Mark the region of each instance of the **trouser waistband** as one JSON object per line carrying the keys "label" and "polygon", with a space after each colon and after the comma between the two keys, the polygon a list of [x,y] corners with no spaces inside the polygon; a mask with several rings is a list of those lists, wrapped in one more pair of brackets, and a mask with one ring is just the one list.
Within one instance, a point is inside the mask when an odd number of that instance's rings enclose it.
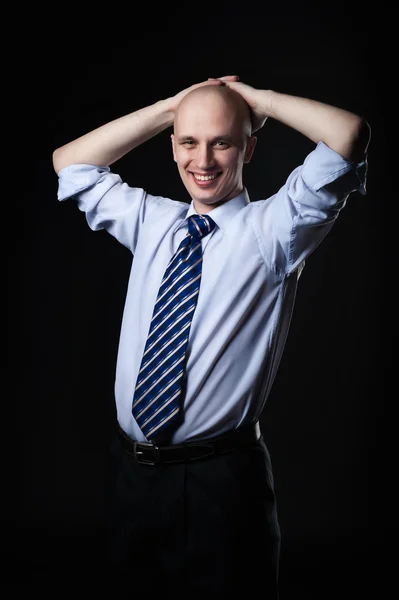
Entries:
{"label": "trouser waistband", "polygon": [[205,440],[188,442],[174,445],[158,445],[150,443],[137,442],[131,438],[121,429],[119,424],[117,429],[118,437],[124,450],[134,457],[137,462],[142,464],[153,465],[177,463],[190,462],[207,458],[230,452],[236,449],[250,444],[260,439],[261,433],[259,421],[254,423],[245,425],[227,432],[221,436]]}

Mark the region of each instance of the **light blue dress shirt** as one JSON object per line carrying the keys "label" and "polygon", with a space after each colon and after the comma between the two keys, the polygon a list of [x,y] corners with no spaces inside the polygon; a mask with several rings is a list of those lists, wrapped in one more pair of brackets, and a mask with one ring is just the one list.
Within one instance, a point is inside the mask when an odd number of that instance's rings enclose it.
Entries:
{"label": "light blue dress shirt", "polygon": [[[269,198],[250,202],[246,188],[236,197],[209,212],[216,225],[214,232],[202,239],[203,255],[203,271],[197,306],[192,321],[187,351],[187,379],[184,406],[184,421],[173,434],[173,443],[215,436],[259,418],[273,383],[288,333],[299,276],[306,260],[330,230],[352,192],[366,193],[367,160],[357,164],[349,162],[320,141],[301,165],[294,169],[278,192]],[[85,213],[88,225],[94,231],[105,229],[130,251],[133,256],[121,326],[115,381],[115,398],[118,422],[127,434],[139,441],[146,441],[132,414],[132,399],[158,289],[168,262],[188,230],[187,217],[196,212],[193,205],[146,193],[143,189],[131,187],[109,168],[76,163],[59,171],[58,201],[75,198],[79,209]]]}

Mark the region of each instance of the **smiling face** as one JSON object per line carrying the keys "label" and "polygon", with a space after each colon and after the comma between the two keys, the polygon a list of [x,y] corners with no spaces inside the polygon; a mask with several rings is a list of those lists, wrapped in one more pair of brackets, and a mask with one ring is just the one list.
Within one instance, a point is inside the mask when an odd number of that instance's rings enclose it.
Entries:
{"label": "smiling face", "polygon": [[173,152],[182,181],[194,202],[194,207],[198,213],[205,214],[214,208],[238,195],[243,189],[242,176],[243,164],[249,162],[256,144],[256,138],[251,135],[251,125],[249,107],[238,93],[224,86],[206,86],[197,89],[186,95],[179,105],[174,124],[174,132],[172,136]]}

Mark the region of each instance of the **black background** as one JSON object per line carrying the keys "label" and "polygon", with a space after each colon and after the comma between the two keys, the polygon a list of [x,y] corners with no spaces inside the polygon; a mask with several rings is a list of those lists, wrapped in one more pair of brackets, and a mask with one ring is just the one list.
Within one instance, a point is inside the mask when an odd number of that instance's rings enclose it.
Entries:
{"label": "black background", "polygon": [[[393,17],[389,12],[369,13],[363,4],[336,3],[326,6],[277,7],[259,3],[247,8],[231,3],[216,5],[126,6],[67,5],[45,16],[33,10],[19,15],[21,27],[14,27],[7,96],[17,116],[2,124],[13,132],[4,177],[14,168],[10,196],[2,201],[11,211],[5,231],[8,240],[9,308],[8,391],[4,394],[2,491],[3,583],[8,586],[52,587],[54,580],[66,585],[85,573],[94,573],[91,585],[104,586],[101,559],[104,546],[102,527],[104,465],[111,422],[114,417],[113,382],[120,324],[131,259],[130,253],[105,232],[92,232],[73,201],[59,204],[51,154],[56,147],[112,119],[164,98],[211,76],[236,74],[249,85],[322,100],[364,115],[372,127],[366,197],[353,193],[334,228],[308,261],[301,280],[285,354],[261,421],[273,460],[283,540],[281,571],[281,598],[356,598],[367,592],[380,599],[395,558],[386,538],[396,533],[395,499],[394,393],[387,384],[392,371],[392,341],[396,332],[394,248],[395,222],[393,131],[395,106],[389,99],[395,79]],[[253,201],[274,194],[314,145],[297,133],[270,119],[258,134],[258,143],[252,162],[244,168],[244,182]],[[164,132],[112,166],[127,182],[156,194],[189,201],[171,156],[169,131]]]}

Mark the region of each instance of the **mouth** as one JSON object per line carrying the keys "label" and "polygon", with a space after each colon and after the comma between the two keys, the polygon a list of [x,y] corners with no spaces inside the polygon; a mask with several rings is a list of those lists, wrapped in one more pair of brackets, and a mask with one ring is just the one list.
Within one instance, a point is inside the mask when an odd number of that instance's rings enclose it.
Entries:
{"label": "mouth", "polygon": [[203,174],[191,172],[189,170],[189,173],[196,185],[202,188],[212,187],[221,175],[222,171],[217,172],[209,174]]}

